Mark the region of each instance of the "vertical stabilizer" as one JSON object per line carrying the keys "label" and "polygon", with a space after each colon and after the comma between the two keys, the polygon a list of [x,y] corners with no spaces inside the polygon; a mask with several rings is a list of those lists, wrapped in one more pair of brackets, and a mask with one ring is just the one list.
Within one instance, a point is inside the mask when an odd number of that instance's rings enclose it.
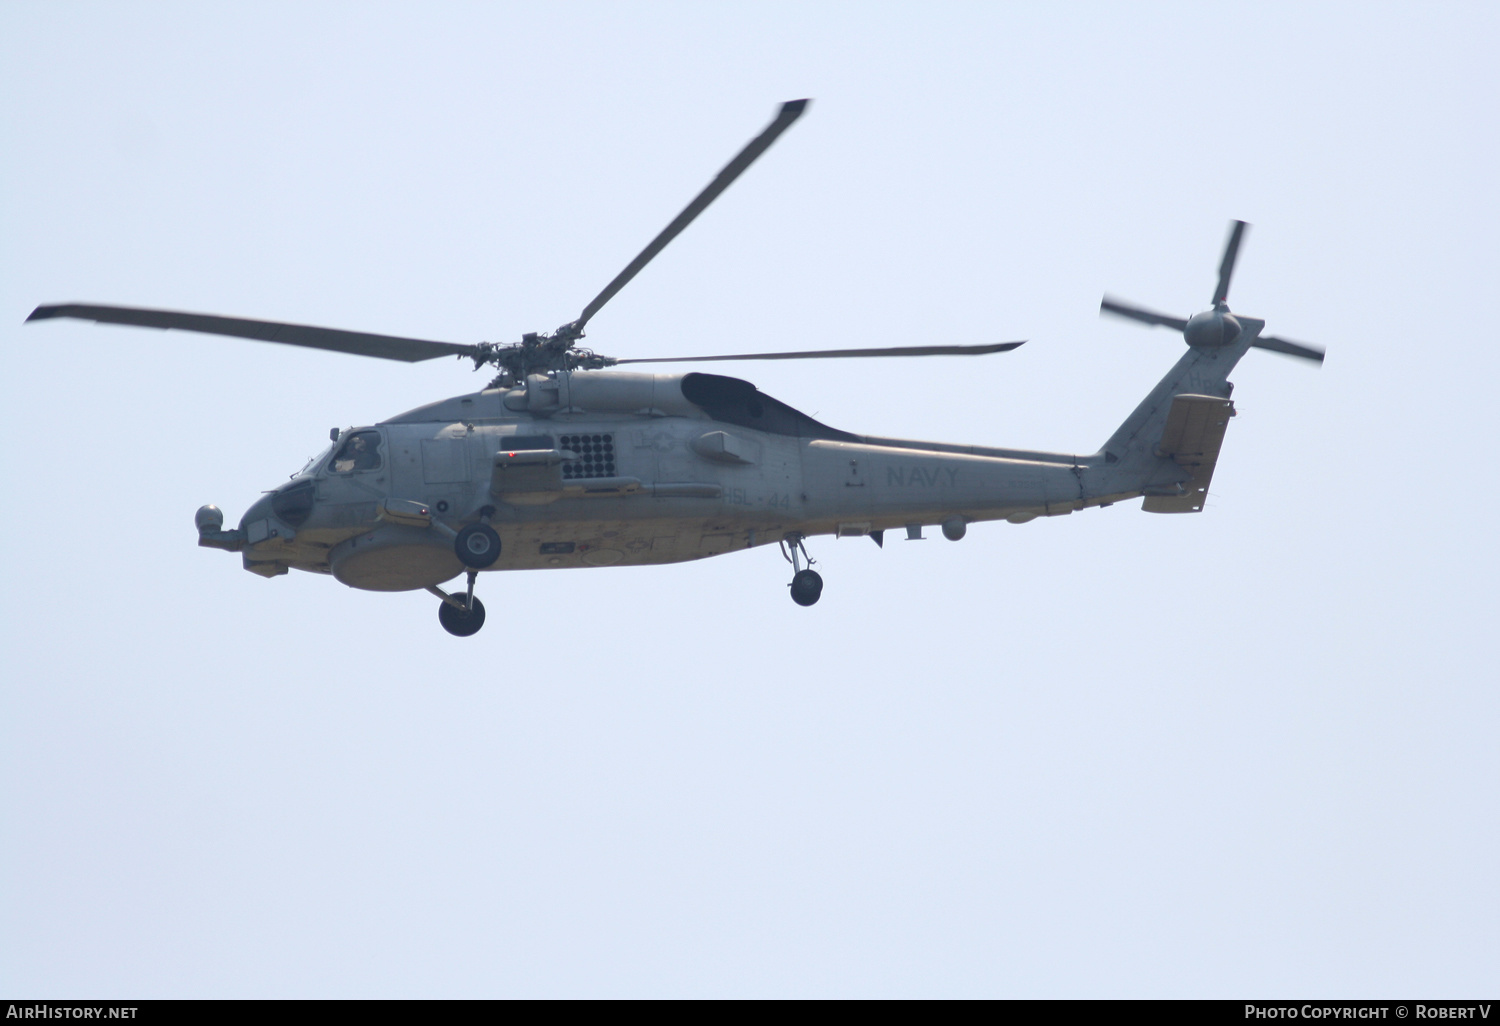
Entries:
{"label": "vertical stabilizer", "polygon": [[1121,471],[1139,473],[1154,468],[1161,460],[1158,451],[1175,396],[1182,395],[1229,398],[1228,375],[1255,341],[1265,321],[1246,317],[1240,317],[1241,333],[1233,343],[1215,348],[1191,347],[1137,407],[1102,447],[1103,464],[1116,467]]}
{"label": "vertical stabilizer", "polygon": [[1235,413],[1232,400],[1216,396],[1179,394],[1172,401],[1156,452],[1163,460],[1171,460],[1187,477],[1175,483],[1176,494],[1147,493],[1142,510],[1156,513],[1185,513],[1202,511],[1229,420]]}

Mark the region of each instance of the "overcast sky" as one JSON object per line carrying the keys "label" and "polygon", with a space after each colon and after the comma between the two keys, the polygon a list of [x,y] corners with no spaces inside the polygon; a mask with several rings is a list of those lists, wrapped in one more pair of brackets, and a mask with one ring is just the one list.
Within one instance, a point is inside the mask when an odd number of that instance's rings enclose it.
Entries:
{"label": "overcast sky", "polygon": [[[42,996],[1472,996],[1500,985],[1500,720],[1496,540],[1497,10],[1495,4],[773,4],[3,4],[0,14],[0,337],[4,345],[3,679],[0,689],[0,991]],[[489,624],[470,640],[446,635],[428,594],[364,594],[304,573],[266,581],[194,541],[193,510],[217,502],[231,520],[325,445],[329,426],[368,423],[483,383],[461,362],[404,365],[229,339],[23,319],[37,303],[80,301],[177,308],[464,342],[509,340],[568,321],[777,109],[806,95],[810,113],[590,325],[590,345],[614,356],[1030,339],[1020,350],[977,360],[721,365],[828,424],[865,433],[1093,453],[1181,352],[1181,337],[1096,315],[1103,292],[1184,316],[1208,305],[1229,220],[1252,221],[1229,301],[1277,334],[1329,347],[1324,367],[1253,350],[1233,376],[1237,407],[1204,514],[1154,517],[1134,503],[1026,524],[975,525],[961,543],[812,539],[827,586],[816,608],[795,607],[774,548],[669,567],[484,575]]]}

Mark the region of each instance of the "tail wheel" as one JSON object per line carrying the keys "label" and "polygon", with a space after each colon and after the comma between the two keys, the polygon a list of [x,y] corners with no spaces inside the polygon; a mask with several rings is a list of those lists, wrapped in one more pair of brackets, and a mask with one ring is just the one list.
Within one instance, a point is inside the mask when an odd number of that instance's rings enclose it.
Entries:
{"label": "tail wheel", "polygon": [[501,552],[501,542],[497,533],[486,524],[472,524],[459,531],[454,543],[454,549],[457,556],[464,565],[473,569],[484,569],[495,563]]}
{"label": "tail wheel", "polygon": [[439,620],[444,629],[453,635],[461,637],[471,636],[481,629],[485,620],[485,610],[481,600],[472,597],[470,606],[466,611],[445,600],[439,605]]}

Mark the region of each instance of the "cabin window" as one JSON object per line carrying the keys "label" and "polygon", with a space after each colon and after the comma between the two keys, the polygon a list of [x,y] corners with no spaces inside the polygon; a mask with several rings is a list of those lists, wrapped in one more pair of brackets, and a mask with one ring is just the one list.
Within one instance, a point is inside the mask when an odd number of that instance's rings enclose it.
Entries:
{"label": "cabin window", "polygon": [[340,446],[332,461],[331,468],[335,473],[375,470],[380,468],[382,462],[380,452],[381,439],[378,431],[358,431],[349,435]]}
{"label": "cabin window", "polygon": [[500,451],[525,451],[548,450],[553,449],[553,440],[551,436],[526,436],[517,435],[501,438]]}

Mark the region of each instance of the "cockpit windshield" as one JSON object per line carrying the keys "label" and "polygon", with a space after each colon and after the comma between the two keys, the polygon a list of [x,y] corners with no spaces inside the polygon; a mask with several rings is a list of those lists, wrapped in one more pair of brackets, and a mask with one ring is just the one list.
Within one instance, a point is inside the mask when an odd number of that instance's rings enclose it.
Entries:
{"label": "cockpit windshield", "polygon": [[345,473],[380,469],[382,463],[380,452],[381,438],[378,431],[366,430],[351,433],[344,438],[332,460],[330,470],[335,473]]}
{"label": "cockpit windshield", "polygon": [[290,477],[294,478],[305,476],[311,473],[329,454],[333,450],[330,446],[317,455],[309,459],[301,469]]}

